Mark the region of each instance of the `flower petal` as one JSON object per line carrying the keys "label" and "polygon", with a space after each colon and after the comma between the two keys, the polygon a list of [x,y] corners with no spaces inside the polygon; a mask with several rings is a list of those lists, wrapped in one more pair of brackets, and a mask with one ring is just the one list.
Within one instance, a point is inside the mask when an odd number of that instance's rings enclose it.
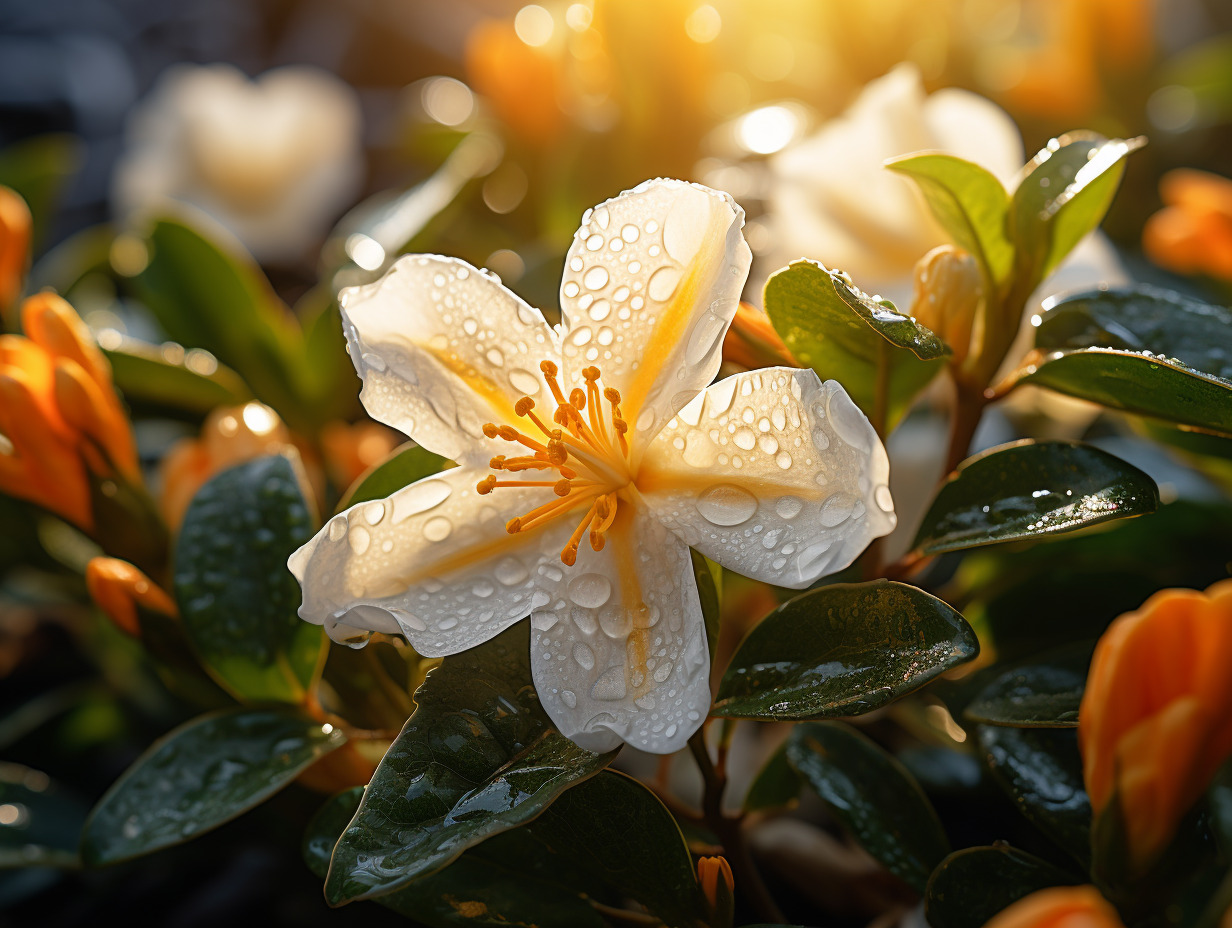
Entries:
{"label": "flower petal", "polygon": [[624,416],[646,440],[714,378],[720,363],[723,338],[735,313],[752,256],[742,234],[744,211],[726,195],[699,185],[670,180],[649,181],[588,211],[569,251],[561,287],[565,362],[576,380],[581,369],[593,364],[601,369],[604,386],[620,390]]}
{"label": "flower petal", "polygon": [[544,707],[558,728],[578,745],[596,752],[608,750],[623,742],[652,753],[671,753],[681,748],[706,717],[710,705],[709,660],[703,620],[688,548],[638,503],[622,500],[603,551],[582,550],[573,569],[545,571],[548,581],[538,586],[552,597],[532,614],[531,661],[535,685]]}
{"label": "flower petal", "polygon": [[288,565],[303,587],[303,603],[298,613],[304,620],[323,625],[334,640],[352,644],[367,631],[402,634],[421,655],[434,656],[453,654],[484,642],[532,611],[538,568],[558,557],[567,520],[541,531],[508,535],[503,523],[543,502],[544,491],[536,488],[509,488],[482,497],[474,487],[485,472],[459,467],[419,481],[382,500],[361,503],[332,518],[310,542],[293,554]]}
{"label": "flower petal", "polygon": [[753,578],[785,587],[800,588],[851,563],[873,538],[889,533],[897,523],[887,483],[889,467],[886,452],[869,422],[836,381],[821,382],[813,370],[770,368],[736,375],[711,386],[672,421],[646,451],[637,480],[638,489],[657,517],[689,544],[722,565]]}
{"label": "flower petal", "polygon": [[361,398],[370,415],[402,431],[425,448],[454,460],[479,462],[500,450],[482,437],[482,425],[487,422],[510,423],[516,420],[512,407],[520,396],[548,396],[537,366],[543,358],[559,359],[556,337],[540,313],[501,285],[494,277],[459,260],[429,255],[404,256],[377,283],[342,291],[341,302],[349,353],[364,383]]}

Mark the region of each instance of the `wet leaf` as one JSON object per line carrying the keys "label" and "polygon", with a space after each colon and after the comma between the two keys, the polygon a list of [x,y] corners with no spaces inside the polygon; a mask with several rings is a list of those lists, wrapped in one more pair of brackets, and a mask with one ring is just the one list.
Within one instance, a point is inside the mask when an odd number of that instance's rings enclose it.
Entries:
{"label": "wet leaf", "polygon": [[1083,785],[1082,768],[1075,731],[1015,728],[981,725],[976,729],[982,754],[995,782],[1005,790],[1025,817],[1085,867],[1090,861],[1091,806]]}
{"label": "wet leaf", "polygon": [[1078,723],[1078,712],[1084,690],[1092,648],[1086,644],[1044,656],[1038,661],[1009,670],[992,681],[965,709],[966,718],[977,723],[1023,728],[1075,728]]}
{"label": "wet leaf", "polygon": [[44,890],[59,878],[58,869],[76,867],[79,863],[77,849],[87,807],[40,771],[17,764],[0,762],[0,805],[9,812],[0,826],[0,906],[4,908]]}
{"label": "wet leaf", "polygon": [[1174,292],[1147,285],[1122,288],[1104,288],[1069,294],[1058,300],[1050,301],[1035,330],[1035,346],[1043,350],[1068,350],[1103,347],[1144,354],[1148,353],[1179,361],[1191,368],[1232,382],[1232,309],[1189,298]]}
{"label": "wet leaf", "polygon": [[[581,887],[568,881],[569,871],[559,856],[534,839],[529,828],[498,834],[480,846],[469,850],[444,869],[415,880],[403,888],[373,900],[379,904],[428,926],[511,926],[515,928],[600,928],[604,923],[596,910],[584,900]],[[304,838],[303,855],[313,873],[324,880],[337,839],[355,814],[365,789],[357,786],[330,799],[310,822]]]}
{"label": "wet leaf", "polygon": [[692,564],[704,621],[710,658],[713,663],[720,630],[721,608],[720,592],[721,586],[721,568],[696,550],[691,550]]}
{"label": "wet leaf", "polygon": [[836,379],[866,415],[873,416],[878,366],[884,360],[889,366],[887,421],[890,428],[901,416],[917,393],[944,367],[942,360],[949,350],[935,334],[895,308],[889,301],[879,301],[861,292],[846,277],[813,261],[798,261],[772,275],[765,285],[764,306],[777,332],[800,363],[814,368],[822,379]]}
{"label": "wet leaf", "polygon": [[925,916],[931,928],[981,928],[995,915],[1016,901],[1036,891],[1054,886],[1075,885],[1078,880],[1044,860],[1004,844],[962,849],[948,856],[933,873],[925,894]]}
{"label": "wet leaf", "polygon": [[964,461],[942,486],[920,526],[913,546],[920,555],[929,555],[1015,540],[1064,533],[1111,520],[1153,512],[1159,506],[1158,490],[1153,480],[1140,470],[1102,450],[1075,442],[1040,442],[1025,440],[991,449]]}
{"label": "wet leaf", "polygon": [[743,811],[750,812],[780,808],[795,804],[804,783],[789,762],[787,756],[786,743],[772,753],[760,769],[749,788],[743,803]]}
{"label": "wet leaf", "polygon": [[387,498],[398,490],[419,480],[437,473],[449,464],[448,460],[412,443],[408,443],[395,450],[390,457],[361,475],[343,497],[337,511],[341,512],[359,503]]}
{"label": "wet leaf", "polygon": [[326,883],[326,898],[334,905],[398,890],[416,878],[442,869],[469,847],[534,819],[566,790],[603,769],[616,754],[595,755],[580,748],[553,729],[530,682],[528,622],[521,622],[480,646],[444,659],[416,692],[416,710],[379,765],[355,817],[340,839]]}
{"label": "wet leaf", "polygon": [[973,255],[979,263],[990,292],[1008,277],[1013,257],[1013,247],[1006,235],[1006,218],[1011,200],[1000,181],[985,169],[969,161],[945,153],[925,153],[906,156],[888,161],[885,167],[909,177],[916,182],[933,215],[958,246]]}
{"label": "wet leaf", "polygon": [[799,720],[856,716],[880,707],[920,687],[947,670],[974,658],[980,649],[975,635],[961,615],[942,601],[914,587],[886,580],[855,584],[834,584],[804,593],[770,613],[741,643],[720,683],[713,714],[724,717],[789,720]]}
{"label": "wet leaf", "polygon": [[1024,175],[1012,197],[1008,227],[1015,250],[1015,267],[1017,276],[1031,285],[1023,288],[1028,291],[1052,272],[1086,234],[1098,227],[1111,203],[1121,179],[1127,155],[1145,143],[1141,140],[1108,139],[1095,133],[1082,131],[1065,134],[1051,141],[1024,167]]}
{"label": "wet leaf", "polygon": [[346,742],[341,732],[288,708],[271,707],[259,709],[237,708],[201,716],[176,729],[155,743],[114,783],[93,810],[85,826],[81,849],[83,859],[90,867],[111,864],[184,842],[224,824],[281,790],[308,766]]}
{"label": "wet leaf", "polygon": [[1180,426],[1232,437],[1232,382],[1163,357],[1107,348],[1090,348],[1085,350],[1057,351],[1044,355],[1032,353],[1014,377],[1014,383],[1034,384],[1114,409],[1162,420]]}
{"label": "wet leaf", "polygon": [[856,729],[838,722],[800,724],[793,732],[785,748],[789,764],[820,797],[865,851],[922,893],[933,868],[950,852],[949,843],[935,811],[917,782],[895,758]]}
{"label": "wet leaf", "polygon": [[209,354],[199,349],[189,352],[174,343],[158,346],[124,337],[118,345],[105,351],[116,383],[128,405],[141,413],[202,418],[217,406],[242,404],[252,398],[251,392],[234,371],[222,366]]}
{"label": "wet leaf", "polygon": [[322,629],[297,618],[301,590],[286,565],[288,556],[312,537],[312,520],[292,461],[284,455],[270,455],[225,470],[208,481],[195,496],[185,516],[175,554],[175,590],[184,629],[210,671],[241,700],[296,702],[303,698],[322,654]]}

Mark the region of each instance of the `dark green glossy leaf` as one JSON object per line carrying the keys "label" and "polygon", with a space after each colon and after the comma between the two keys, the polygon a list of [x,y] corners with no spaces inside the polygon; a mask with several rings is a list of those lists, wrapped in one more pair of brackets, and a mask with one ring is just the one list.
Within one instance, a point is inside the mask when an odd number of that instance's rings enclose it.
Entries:
{"label": "dark green glossy leaf", "polygon": [[67,132],[35,136],[6,147],[0,154],[0,183],[13,189],[23,197],[30,209],[33,221],[32,244],[36,250],[43,242],[55,216],[61,194],[85,161],[85,147],[81,139]]}
{"label": "dark green glossy leaf", "polygon": [[356,816],[337,845],[326,886],[327,898],[335,905],[397,890],[420,876],[442,869],[470,846],[534,819],[566,790],[601,770],[616,754],[596,755],[579,748],[552,728],[530,681],[528,624],[522,621],[479,647],[445,658],[416,692],[416,710],[379,765]]}
{"label": "dark green glossy leaf", "polygon": [[[528,828],[494,836],[480,847],[469,850],[444,869],[411,882],[406,887],[373,900],[432,928],[458,926],[510,926],[516,928],[596,928],[604,924],[597,911],[584,900],[581,886],[564,883],[559,877],[568,873],[558,856],[536,841]],[[335,844],[359,806],[365,788],[357,786],[330,799],[309,824],[304,838],[303,855],[313,873],[324,880]]]}
{"label": "dark green glossy leaf", "polygon": [[967,848],[953,853],[943,861],[930,878],[925,895],[925,915],[931,928],[981,928],[995,915],[1016,901],[1036,891],[1054,886],[1073,885],[1078,881],[1064,871],[1039,858],[1003,844],[986,847]]}
{"label": "dark green glossy leaf", "polygon": [[1150,285],[1139,285],[1134,287],[1098,289],[1069,294],[1058,300],[1050,301],[1035,330],[1035,346],[1043,350],[1069,350],[1099,347],[1156,355],[1178,360],[1189,367],[1232,381],[1232,309],[1207,303]]}
{"label": "dark green glossy leaf", "polygon": [[1083,785],[1081,760],[1074,731],[982,726],[977,727],[979,745],[994,780],[1008,793],[1024,816],[1084,866],[1090,861],[1091,806]]}
{"label": "dark green glossy leaf", "polygon": [[286,566],[288,556],[312,537],[311,517],[297,478],[296,465],[285,455],[271,455],[238,465],[213,477],[195,496],[185,516],[175,554],[175,589],[184,628],[203,660],[219,681],[243,701],[300,701],[321,657],[323,637],[320,628],[297,618],[301,589]]}
{"label": "dark green glossy leaf", "polygon": [[343,501],[338,508],[339,512],[363,502],[387,498],[400,489],[440,471],[450,462],[446,459],[412,443],[408,443],[395,450],[391,456],[362,475],[343,496]]}
{"label": "dark green glossy leaf", "polygon": [[136,411],[201,418],[217,406],[242,404],[252,398],[251,392],[234,371],[220,365],[211,355],[199,349],[188,352],[174,343],[157,346],[125,337],[118,345],[106,351],[115,382],[128,405]]}
{"label": "dark green glossy leaf", "polygon": [[60,878],[59,870],[79,866],[77,848],[88,807],[49,779],[45,773],[17,764],[0,762],[0,806],[8,812],[0,827],[0,910],[46,889]]}
{"label": "dark green glossy leaf", "polygon": [[691,550],[692,564],[704,621],[710,658],[713,662],[720,630],[721,608],[720,592],[721,586],[721,567],[695,550]]}
{"label": "dark green glossy leaf", "polygon": [[1051,273],[1081,239],[1101,222],[1117,190],[1128,154],[1144,143],[1140,140],[1109,139],[1092,132],[1073,132],[1051,140],[1024,168],[1025,173],[1011,199],[1009,223],[1010,237],[1015,247],[1016,275],[1031,284],[1023,288],[1028,291]]}
{"label": "dark green glossy leaf", "polygon": [[1090,646],[1082,645],[1043,657],[1039,662],[1012,669],[994,679],[965,709],[965,718],[978,723],[1023,728],[1072,728],[1078,725],[1078,711],[1084,690],[1091,653]]}
{"label": "dark green glossy leaf", "polygon": [[713,713],[723,717],[792,720],[849,717],[872,711],[920,687],[947,670],[974,658],[979,652],[978,640],[961,615],[942,601],[914,587],[884,579],[865,583],[831,585],[804,593],[770,613],[742,642],[722,679]]}
{"label": "dark green glossy leaf", "polygon": [[1033,353],[1015,376],[1016,382],[1033,384],[1129,413],[1151,417],[1182,426],[1232,437],[1232,382],[1189,367],[1179,362],[1157,356],[1106,348],[1091,348],[1086,350],[1058,351],[1043,355]]}
{"label": "dark green glossy leaf", "polygon": [[1107,521],[1153,512],[1159,505],[1158,490],[1153,480],[1139,469],[1097,448],[1074,442],[1024,440],[988,450],[964,461],[943,485],[922,522],[913,546],[921,556],[1034,537],[1059,534]]}
{"label": "dark green glossy leaf", "polygon": [[812,261],[798,261],[772,275],[766,283],[763,303],[777,332],[801,364],[813,367],[823,379],[837,379],[867,416],[874,412],[878,364],[889,364],[887,407],[889,427],[899,419],[916,394],[944,367],[942,360],[948,349],[934,333],[897,311],[889,301],[878,301],[857,289],[846,276]]}
{"label": "dark green glossy leaf", "polygon": [[789,764],[827,804],[860,846],[892,872],[922,892],[934,867],[950,852],[949,844],[933,806],[907,770],[891,755],[851,726],[833,722],[803,724],[794,729],[785,749]]}
{"label": "dark green glossy leaf", "polygon": [[231,709],[198,717],[157,740],[112,786],[95,807],[86,824],[81,849],[83,860],[91,867],[114,863],[187,841],[230,820],[269,798],[287,785],[307,767],[346,742],[341,732],[291,710],[272,707],[259,709]]}
{"label": "dark green glossy leaf", "polygon": [[205,348],[245,379],[258,398],[275,408],[294,429],[312,422],[316,409],[305,400],[302,381],[306,375],[296,357],[302,351],[303,333],[250,256],[218,245],[197,229],[179,219],[163,218],[154,223],[148,239],[150,264],[134,280],[141,297],[170,337],[187,347]]}
{"label": "dark green glossy leaf", "polygon": [[744,811],[751,812],[780,808],[794,804],[804,783],[788,761],[785,743],[772,753],[760,769],[749,788],[743,803]]}
{"label": "dark green glossy leaf", "polygon": [[985,169],[969,161],[944,153],[926,153],[904,156],[887,162],[886,167],[914,179],[933,215],[958,246],[973,255],[980,264],[986,284],[994,288],[1008,277],[1013,257],[1013,248],[1006,235],[1006,220],[1011,199],[1000,181]]}

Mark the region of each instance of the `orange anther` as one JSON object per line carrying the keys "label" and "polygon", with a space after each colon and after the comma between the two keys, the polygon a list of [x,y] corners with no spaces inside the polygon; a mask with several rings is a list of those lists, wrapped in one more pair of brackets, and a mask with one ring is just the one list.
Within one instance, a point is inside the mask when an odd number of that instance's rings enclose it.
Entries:
{"label": "orange anther", "polygon": [[493,423],[485,423],[482,427],[483,432],[486,437],[490,439],[495,439],[499,433],[499,427]]}
{"label": "orange anther", "polygon": [[581,410],[585,409],[586,403],[586,393],[580,388],[575,388],[571,391],[570,398],[571,405],[576,409]]}
{"label": "orange anther", "polygon": [[481,495],[488,495],[496,486],[497,481],[495,476],[489,475],[478,482],[476,486],[477,492]]}
{"label": "orange anther", "polygon": [[558,368],[556,364],[548,360],[545,360],[540,363],[540,370],[549,378],[554,378],[558,372]]}
{"label": "orange anther", "polygon": [[562,479],[554,484],[553,491],[557,496],[564,497],[568,496],[571,490],[571,482],[567,479]]}
{"label": "orange anther", "polygon": [[519,416],[525,416],[535,405],[533,399],[527,396],[523,396],[516,403],[514,407],[515,414]]}

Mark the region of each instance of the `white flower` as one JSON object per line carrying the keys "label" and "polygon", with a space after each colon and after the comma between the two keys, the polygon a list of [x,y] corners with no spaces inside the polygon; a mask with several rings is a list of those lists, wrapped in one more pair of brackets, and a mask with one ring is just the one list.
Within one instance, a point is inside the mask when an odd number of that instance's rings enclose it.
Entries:
{"label": "white flower", "polygon": [[358,192],[363,173],[359,105],[353,89],[327,72],[306,66],[290,66],[271,70],[254,81],[229,65],[178,65],[165,72],[149,97],[132,112],[126,130],[126,151],[114,177],[113,200],[119,215],[140,216],[165,207],[167,200],[185,202],[208,213],[242,242],[260,261],[287,262],[300,258],[328,229],[329,224]]}
{"label": "white flower", "polygon": [[885,451],[869,423],[836,382],[821,382],[813,371],[778,368],[743,373],[710,386],[750,263],[741,210],[725,194],[675,180],[646,183],[587,212],[569,252],[560,294],[564,323],[556,330],[494,277],[455,259],[422,255],[404,257],[376,284],[344,291],[341,298],[349,350],[364,382],[362,400],[371,414],[460,465],[335,517],[289,561],[305,592],[300,616],[325,627],[336,640],[364,638],[364,629],[402,635],[422,654],[441,657],[477,645],[530,614],[533,681],[548,714],[563,733],[585,748],[600,752],[623,742],[657,753],[677,751],[701,724],[710,706],[708,651],[688,545],[741,574],[796,589],[849,564],[868,542],[895,526]]}

